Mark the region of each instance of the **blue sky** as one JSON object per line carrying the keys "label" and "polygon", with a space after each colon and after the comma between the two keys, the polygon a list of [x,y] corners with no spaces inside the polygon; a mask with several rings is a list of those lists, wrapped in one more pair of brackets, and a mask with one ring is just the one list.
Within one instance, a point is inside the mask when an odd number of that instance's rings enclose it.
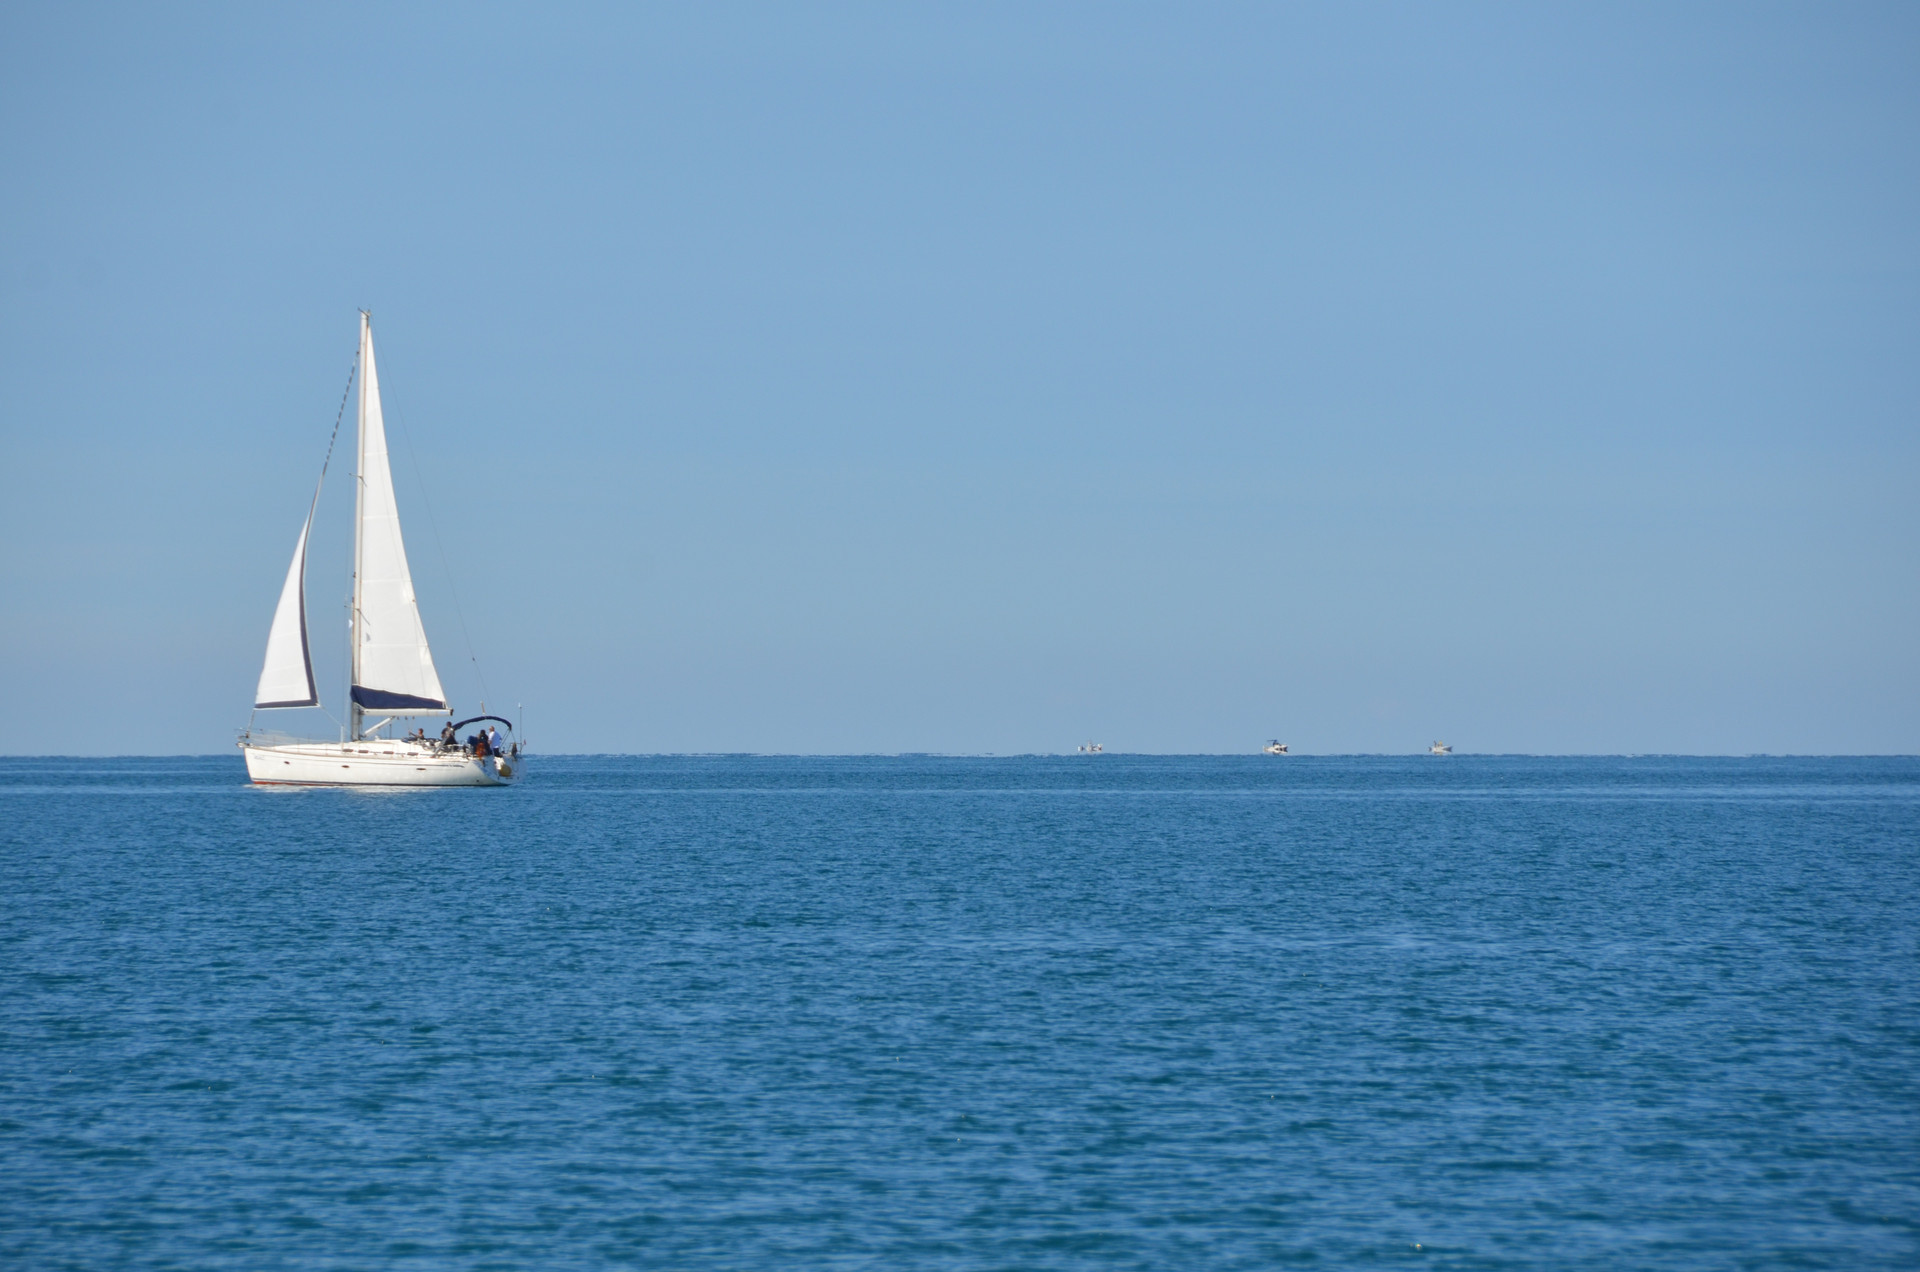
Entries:
{"label": "blue sky", "polygon": [[[361,306],[373,311],[415,577],[443,677],[461,709],[522,702],[544,750],[967,751],[1247,751],[1278,735],[1303,752],[1414,751],[1439,736],[1471,751],[1920,751],[1920,396],[1920,11],[1908,6],[1516,6],[716,6],[565,8],[11,6],[0,50],[1,323],[0,640],[14,752],[215,752],[244,724],[277,591],[347,376]],[[349,487],[333,481],[317,529],[308,596],[323,697],[339,711]]]}

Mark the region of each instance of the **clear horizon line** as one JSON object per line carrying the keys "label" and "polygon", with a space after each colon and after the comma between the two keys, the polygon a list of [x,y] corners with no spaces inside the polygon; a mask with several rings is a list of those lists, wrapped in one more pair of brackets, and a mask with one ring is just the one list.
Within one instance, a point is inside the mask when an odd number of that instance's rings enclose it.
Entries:
{"label": "clear horizon line", "polygon": [[[1425,751],[1293,752],[1283,756],[1270,756],[1258,751],[1193,752],[1104,750],[1098,754],[1070,751],[978,752],[899,751],[815,752],[703,751],[610,752],[604,751],[531,751],[529,756],[546,759],[603,758],[667,759],[1022,759],[1069,758],[1093,761],[1109,757],[1222,759],[1227,758],[1272,760],[1276,764],[1299,759],[1592,759],[1918,759],[1920,752],[1764,752],[1606,751],[1492,752],[1456,751],[1440,756]],[[243,764],[241,756],[223,752],[57,753],[16,753],[0,751],[0,760],[232,759]]]}

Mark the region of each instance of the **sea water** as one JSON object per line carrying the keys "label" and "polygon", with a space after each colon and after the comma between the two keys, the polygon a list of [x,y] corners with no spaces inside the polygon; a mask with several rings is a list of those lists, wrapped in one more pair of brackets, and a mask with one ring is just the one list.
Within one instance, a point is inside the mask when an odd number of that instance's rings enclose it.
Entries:
{"label": "sea water", "polygon": [[1920,1255],[1920,760],[1157,757],[1064,758],[538,757],[514,789],[403,792],[250,788],[239,759],[0,760],[0,1266],[15,1268],[1229,1269],[1284,1266],[1586,1269],[1913,1268]]}

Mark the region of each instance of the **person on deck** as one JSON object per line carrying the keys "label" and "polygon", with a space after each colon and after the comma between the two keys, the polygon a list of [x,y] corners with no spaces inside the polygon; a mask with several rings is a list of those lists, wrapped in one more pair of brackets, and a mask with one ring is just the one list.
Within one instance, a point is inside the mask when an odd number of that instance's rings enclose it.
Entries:
{"label": "person on deck", "polygon": [[497,755],[501,753],[501,738],[496,727],[490,725],[487,730],[487,736],[490,753]]}
{"label": "person on deck", "polygon": [[450,719],[443,727],[440,736],[440,741],[443,748],[450,749],[457,743],[457,734]]}
{"label": "person on deck", "polygon": [[484,731],[475,735],[473,739],[473,753],[476,758],[483,758],[489,753],[487,738]]}

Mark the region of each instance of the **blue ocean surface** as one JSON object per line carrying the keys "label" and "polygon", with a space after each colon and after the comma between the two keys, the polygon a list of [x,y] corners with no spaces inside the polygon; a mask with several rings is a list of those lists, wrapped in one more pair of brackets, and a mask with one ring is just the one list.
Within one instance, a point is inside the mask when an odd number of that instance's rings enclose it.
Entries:
{"label": "blue ocean surface", "polygon": [[251,788],[239,759],[0,759],[0,1267],[45,1268],[1251,1269],[1289,1266],[1573,1269],[1904,1268],[1920,1267],[1920,760],[1868,759],[1129,757],[1059,758],[538,757],[515,789],[399,792]]}

